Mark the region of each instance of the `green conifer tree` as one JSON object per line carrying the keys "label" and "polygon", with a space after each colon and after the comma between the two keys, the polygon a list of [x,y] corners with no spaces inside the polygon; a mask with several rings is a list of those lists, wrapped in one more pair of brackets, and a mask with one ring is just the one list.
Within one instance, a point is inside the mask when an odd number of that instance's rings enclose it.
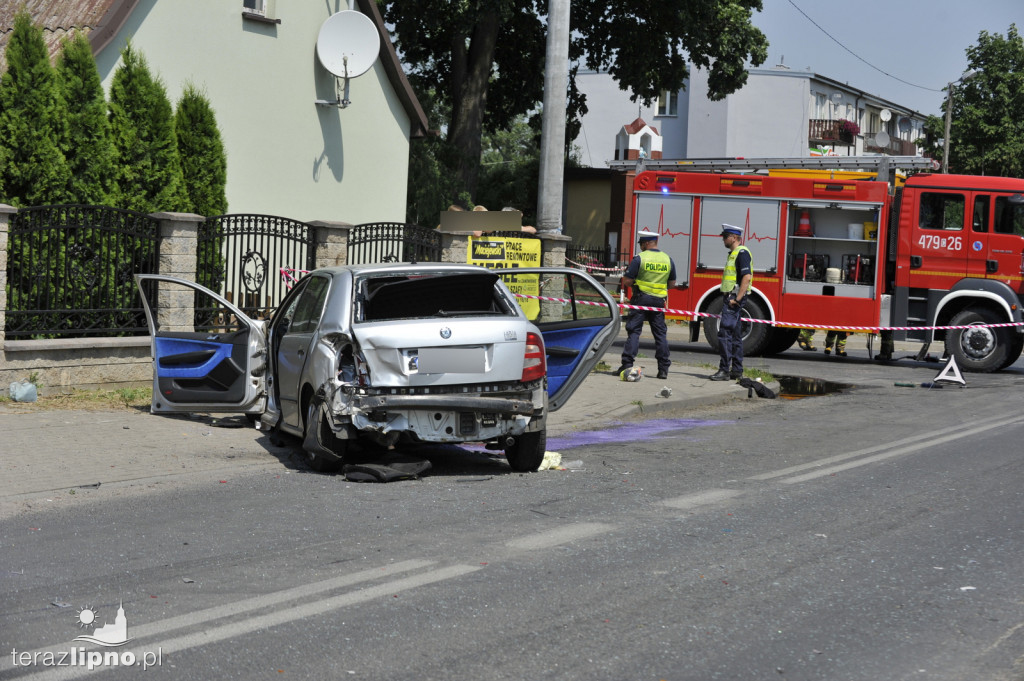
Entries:
{"label": "green conifer tree", "polygon": [[33,25],[29,12],[21,11],[16,15],[12,32],[5,53],[8,68],[0,81],[0,144],[4,147],[2,167],[4,193],[0,200],[15,206],[28,206],[66,202],[70,173],[61,146],[66,138],[65,111],[40,27]]}
{"label": "green conifer tree", "polygon": [[64,152],[71,174],[68,202],[107,206],[114,193],[115,164],[114,149],[110,134],[106,99],[89,42],[83,33],[77,32],[63,46],[56,67],[60,90],[67,107],[68,138]]}
{"label": "green conifer tree", "polygon": [[176,211],[188,211],[188,200],[184,192],[181,166],[178,154],[172,107],[162,83],[151,75],[145,59],[128,44],[121,53],[122,63],[115,73],[112,81],[109,101],[111,133],[115,149],[117,172],[117,207],[143,212]]}
{"label": "green conifer tree", "polygon": [[190,211],[209,217],[221,215],[227,212],[226,185],[226,156],[214,112],[205,94],[192,84],[187,84],[174,114],[178,151],[181,162],[185,191],[190,203]]}

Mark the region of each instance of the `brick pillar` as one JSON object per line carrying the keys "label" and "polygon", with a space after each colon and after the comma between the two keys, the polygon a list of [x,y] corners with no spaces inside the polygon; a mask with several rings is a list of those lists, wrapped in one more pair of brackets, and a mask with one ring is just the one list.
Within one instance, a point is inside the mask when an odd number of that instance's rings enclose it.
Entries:
{"label": "brick pillar", "polygon": [[[149,215],[159,221],[158,232],[160,238],[158,274],[178,277],[192,282],[196,281],[197,265],[197,239],[199,224],[206,220],[203,216],[189,213],[158,212]],[[159,286],[157,299],[158,317],[156,321],[159,331],[190,332],[194,330],[194,295],[191,289],[182,291],[179,287]]]}
{"label": "brick pillar", "polygon": [[315,240],[316,244],[315,259],[315,265],[317,269],[325,267],[344,265],[348,263],[347,254],[348,250],[349,232],[353,226],[351,223],[335,221],[314,221],[310,223],[315,229]]}
{"label": "brick pillar", "polygon": [[472,232],[442,232],[441,237],[442,249],[441,262],[466,264],[468,261],[469,237],[472,236]]}
{"label": "brick pillar", "polygon": [[541,267],[563,267],[567,264],[565,263],[567,245],[572,241],[571,237],[565,236],[558,233],[544,233],[539,235],[542,242]]}
{"label": "brick pillar", "polygon": [[18,209],[6,204],[0,204],[0,356],[2,356],[5,340],[7,296],[6,292],[9,233],[9,224],[10,216],[16,213]]}

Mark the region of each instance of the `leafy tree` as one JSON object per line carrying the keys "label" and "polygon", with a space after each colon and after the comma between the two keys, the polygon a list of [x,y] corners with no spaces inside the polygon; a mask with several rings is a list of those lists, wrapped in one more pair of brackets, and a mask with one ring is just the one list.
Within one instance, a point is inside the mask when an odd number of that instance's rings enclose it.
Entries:
{"label": "leafy tree", "polygon": [[175,120],[178,153],[181,163],[185,192],[188,197],[191,211],[209,217],[221,215],[227,212],[226,184],[227,178],[227,160],[214,112],[206,95],[193,85],[188,83],[177,105]]}
{"label": "leafy tree", "polygon": [[[444,131],[415,140],[410,143],[409,175],[406,220],[411,223],[426,226],[438,225],[440,213],[455,204],[467,207],[471,204],[469,195],[461,190],[455,171],[457,164]],[[442,120],[447,117],[448,110],[439,100],[432,88],[416,94],[433,120]]]}
{"label": "leafy tree", "polygon": [[976,75],[954,86],[947,96],[952,103],[949,165],[951,171],[962,173],[1024,177],[1024,42],[1015,24],[1011,24],[1006,36],[980,31],[978,43],[966,50],[969,68],[978,71]]}
{"label": "leafy tree", "polygon": [[[542,99],[546,31],[543,16],[548,9],[545,0],[473,0],[440,4],[430,0],[378,0],[387,22],[394,26],[393,37],[411,69],[410,79],[421,93],[435,86],[437,95],[451,112],[447,122],[447,142],[454,150],[459,182],[472,196],[476,196],[483,131],[505,129],[520,115],[527,113]],[[608,71],[633,98],[649,102],[664,89],[681,90],[689,73],[688,60],[709,71],[710,97],[720,99],[746,83],[746,61],[759,66],[768,55],[765,36],[750,23],[751,11],[761,9],[761,0],[688,0],[684,2],[637,0],[628,3],[597,0],[575,0],[571,13],[570,59],[589,68]],[[567,134],[572,135],[576,118],[586,112],[585,97],[575,88],[575,70],[571,70]]]}
{"label": "leafy tree", "polygon": [[[194,84],[188,84],[178,102],[175,117],[178,153],[181,161],[184,188],[189,204],[188,210],[210,218],[227,213],[226,182],[226,156],[214,112],[207,97]],[[197,253],[197,282],[211,289],[219,291],[224,277],[224,264],[222,252],[222,237],[214,231],[219,229],[219,221],[209,221],[200,226],[201,241]]]}
{"label": "leafy tree", "polygon": [[151,75],[144,57],[128,44],[121,53],[122,63],[115,73],[111,83],[110,98],[110,124],[117,157],[117,207],[143,212],[174,211],[187,211],[188,199],[184,191],[182,170],[177,148],[173,111],[162,83]]}
{"label": "leafy tree", "polygon": [[477,195],[479,202],[493,211],[508,206],[523,212],[523,224],[535,224],[536,217],[540,156],[540,134],[523,116],[504,129],[484,134],[480,178]]}
{"label": "leafy tree", "polygon": [[83,33],[78,32],[63,45],[56,68],[60,90],[67,105],[67,118],[68,136],[63,150],[71,173],[68,202],[95,205],[108,205],[114,193],[115,158],[103,88],[89,42]]}
{"label": "leafy tree", "polygon": [[29,12],[21,11],[16,16],[5,54],[8,69],[0,80],[0,144],[3,148],[0,170],[4,190],[3,201],[15,206],[28,206],[62,202],[66,200],[70,174],[61,146],[66,139],[65,110],[40,27],[33,25]]}

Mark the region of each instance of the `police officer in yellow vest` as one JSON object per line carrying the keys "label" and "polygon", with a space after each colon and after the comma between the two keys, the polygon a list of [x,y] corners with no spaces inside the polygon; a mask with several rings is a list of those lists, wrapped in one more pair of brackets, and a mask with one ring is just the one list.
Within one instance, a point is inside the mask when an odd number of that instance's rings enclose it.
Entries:
{"label": "police officer in yellow vest", "polygon": [[752,284],[752,259],[749,249],[741,244],[742,238],[742,229],[733,225],[723,224],[722,238],[729,253],[723,273],[721,289],[724,301],[717,337],[719,345],[720,359],[719,370],[709,378],[716,381],[741,379],[743,372],[742,324],[740,320],[743,304]]}
{"label": "police officer in yellow vest", "polygon": [[[641,252],[633,258],[621,279],[622,288],[634,287],[630,303],[639,306],[665,308],[668,289],[675,288],[676,276],[675,266],[670,256],[658,250],[658,234],[644,230],[639,232],[638,239]],[[639,340],[645,319],[649,324],[655,341],[655,354],[658,365],[657,379],[667,379],[671,363],[667,338],[667,329],[663,311],[643,310],[631,310],[626,322],[627,338],[622,355],[622,363],[615,373],[619,375],[632,367],[639,348]]]}

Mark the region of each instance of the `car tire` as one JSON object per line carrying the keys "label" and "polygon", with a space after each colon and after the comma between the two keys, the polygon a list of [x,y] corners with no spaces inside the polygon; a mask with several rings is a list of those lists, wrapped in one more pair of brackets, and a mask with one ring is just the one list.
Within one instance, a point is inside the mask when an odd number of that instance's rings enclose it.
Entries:
{"label": "car tire", "polygon": [[506,459],[514,472],[530,472],[538,470],[544,458],[546,447],[546,429],[533,432],[528,432],[516,437],[513,444],[505,448]]}
{"label": "car tire", "polygon": [[[976,330],[968,329],[957,329],[946,332],[945,347],[947,355],[955,357],[957,363],[963,370],[980,373],[989,373],[1003,368],[1010,356],[1013,340],[1005,328],[980,328]],[[999,323],[1000,319],[997,315],[983,308],[969,308],[956,313],[949,322],[949,326],[969,326]]]}
{"label": "car tire", "polygon": [[303,446],[307,454],[307,462],[312,469],[321,473],[330,473],[337,472],[344,463],[344,455],[347,451],[348,441],[339,439],[334,434],[327,423],[317,417],[320,401],[312,398],[307,406],[304,427],[305,436],[303,440]]}

